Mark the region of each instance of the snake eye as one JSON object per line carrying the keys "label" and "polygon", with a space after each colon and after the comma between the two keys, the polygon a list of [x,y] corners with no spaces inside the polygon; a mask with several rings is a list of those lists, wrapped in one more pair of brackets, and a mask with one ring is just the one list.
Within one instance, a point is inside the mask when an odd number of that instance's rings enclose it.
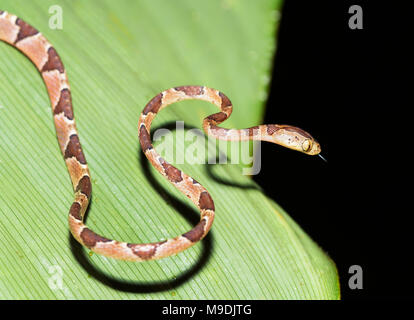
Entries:
{"label": "snake eye", "polygon": [[308,139],[306,139],[302,144],[302,149],[304,152],[308,152],[311,148],[311,141]]}

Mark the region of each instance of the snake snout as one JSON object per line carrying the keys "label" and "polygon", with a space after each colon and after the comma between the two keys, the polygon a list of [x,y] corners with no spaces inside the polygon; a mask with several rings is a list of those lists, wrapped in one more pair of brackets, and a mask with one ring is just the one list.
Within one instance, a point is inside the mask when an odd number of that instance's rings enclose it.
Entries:
{"label": "snake snout", "polygon": [[306,153],[310,155],[318,155],[321,151],[321,147],[319,143],[314,139],[313,138],[312,144],[309,149],[310,150],[304,153]]}

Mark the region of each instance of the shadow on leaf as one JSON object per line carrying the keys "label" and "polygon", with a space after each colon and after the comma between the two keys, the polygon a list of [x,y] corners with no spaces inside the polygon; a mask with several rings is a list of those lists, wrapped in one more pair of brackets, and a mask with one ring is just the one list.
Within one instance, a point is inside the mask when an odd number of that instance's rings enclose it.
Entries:
{"label": "shadow on leaf", "polygon": [[[104,284],[116,290],[134,293],[147,293],[164,291],[176,288],[188,281],[194,276],[205,266],[209,259],[213,250],[212,233],[211,230],[208,235],[201,241],[202,247],[201,253],[194,265],[190,268],[184,271],[173,279],[168,279],[160,281],[133,281],[116,278],[115,276],[107,274],[97,268],[90,262],[90,258],[87,253],[79,243],[69,234],[71,250],[78,263],[87,271],[89,275]],[[149,161],[142,153],[138,158],[139,164],[147,179],[150,183],[156,193],[160,194],[164,200],[185,218],[189,224],[196,225],[199,220],[199,214],[196,209],[190,206],[172,195],[158,183],[151,172]],[[92,200],[88,210],[94,205]],[[145,261],[140,264],[145,264]],[[141,154],[141,147],[139,151]]]}

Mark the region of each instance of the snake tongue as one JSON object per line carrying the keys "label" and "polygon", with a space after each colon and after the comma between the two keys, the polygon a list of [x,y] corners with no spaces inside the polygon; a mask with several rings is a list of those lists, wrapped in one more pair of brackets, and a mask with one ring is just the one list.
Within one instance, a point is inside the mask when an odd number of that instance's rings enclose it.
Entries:
{"label": "snake tongue", "polygon": [[321,159],[327,163],[327,160],[319,153],[318,155]]}

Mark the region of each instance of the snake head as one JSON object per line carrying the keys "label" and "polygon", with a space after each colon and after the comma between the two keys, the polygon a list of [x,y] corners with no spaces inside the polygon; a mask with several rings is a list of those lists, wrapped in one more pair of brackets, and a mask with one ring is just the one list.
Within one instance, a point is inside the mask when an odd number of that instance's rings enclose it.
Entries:
{"label": "snake head", "polygon": [[305,138],[301,144],[301,149],[303,149],[298,151],[311,155],[316,155],[320,153],[321,152],[321,148],[319,143],[313,138]]}
{"label": "snake head", "polygon": [[276,132],[272,136],[272,142],[276,143],[283,146],[306,154],[311,155],[316,155],[321,152],[321,148],[319,143],[308,133],[300,128],[288,125],[279,125]]}

